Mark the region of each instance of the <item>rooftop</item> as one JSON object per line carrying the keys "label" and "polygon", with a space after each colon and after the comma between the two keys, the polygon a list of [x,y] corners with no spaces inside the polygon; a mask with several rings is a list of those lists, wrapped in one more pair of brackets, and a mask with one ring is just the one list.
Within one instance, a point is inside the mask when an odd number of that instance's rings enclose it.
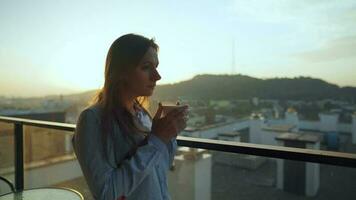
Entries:
{"label": "rooftop", "polygon": [[294,127],[295,129],[295,125],[281,124],[283,125],[278,124],[280,125],[271,125],[264,127],[263,128],[264,131],[279,132],[290,132]]}
{"label": "rooftop", "polygon": [[318,135],[303,133],[285,133],[276,137],[276,140],[293,141],[305,142],[310,143],[315,143],[321,140],[321,139]]}

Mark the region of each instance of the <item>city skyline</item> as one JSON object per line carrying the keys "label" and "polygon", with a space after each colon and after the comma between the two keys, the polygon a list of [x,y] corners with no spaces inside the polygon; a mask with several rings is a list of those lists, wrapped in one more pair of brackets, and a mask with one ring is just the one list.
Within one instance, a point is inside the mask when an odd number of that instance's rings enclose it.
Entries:
{"label": "city skyline", "polygon": [[198,74],[242,74],[260,78],[309,76],[342,86],[356,86],[356,71],[354,70],[356,61],[356,28],[352,25],[356,18],[356,2],[349,0],[340,2],[308,1],[228,1],[220,2],[208,1],[182,2],[150,1],[145,4],[139,2],[107,1],[100,2],[40,1],[22,2],[4,0],[0,4],[0,22],[2,29],[0,33],[0,72],[2,76],[0,80],[0,96],[39,96],[55,94],[67,94],[100,88],[103,82],[103,75],[105,56],[112,41],[123,34],[132,32],[155,38],[160,47],[159,57],[160,61],[159,70],[163,78],[158,84],[174,83],[189,79]]}

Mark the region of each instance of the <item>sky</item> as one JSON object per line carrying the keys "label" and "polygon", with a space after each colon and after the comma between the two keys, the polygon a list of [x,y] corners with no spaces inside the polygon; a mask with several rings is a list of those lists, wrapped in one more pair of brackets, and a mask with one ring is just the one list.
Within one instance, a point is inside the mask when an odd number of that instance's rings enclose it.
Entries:
{"label": "sky", "polygon": [[86,0],[22,0],[0,0],[0,96],[23,97],[73,93],[100,88],[103,84],[105,57],[112,42],[121,35],[128,33],[140,34],[150,38],[155,38],[160,47],[159,58],[160,64],[158,69],[162,77],[158,84],[174,83],[190,79],[198,74],[242,74],[260,78],[312,76],[342,86],[356,86],[356,25],[356,0],[350,0],[277,0],[184,0],[180,1],[164,0],[129,1],[113,0],[96,1]]}

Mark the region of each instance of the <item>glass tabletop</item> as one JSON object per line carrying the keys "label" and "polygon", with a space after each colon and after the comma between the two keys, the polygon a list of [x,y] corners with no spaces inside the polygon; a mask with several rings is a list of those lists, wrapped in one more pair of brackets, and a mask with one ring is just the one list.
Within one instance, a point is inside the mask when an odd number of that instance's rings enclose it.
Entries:
{"label": "glass tabletop", "polygon": [[58,200],[82,200],[84,199],[82,195],[78,192],[72,189],[64,188],[37,188],[33,189],[30,189],[24,190],[21,192],[11,193],[0,196],[0,200]]}

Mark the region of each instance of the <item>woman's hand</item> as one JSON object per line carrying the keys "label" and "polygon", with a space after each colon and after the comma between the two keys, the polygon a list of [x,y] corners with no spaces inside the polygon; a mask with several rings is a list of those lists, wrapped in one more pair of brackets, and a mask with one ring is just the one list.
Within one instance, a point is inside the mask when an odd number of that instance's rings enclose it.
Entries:
{"label": "woman's hand", "polygon": [[185,106],[184,109],[175,109],[170,112],[165,116],[161,118],[161,113],[162,115],[163,108],[161,103],[159,103],[159,106],[157,111],[153,119],[151,132],[154,134],[167,144],[172,138],[177,136],[179,132],[180,132],[186,128],[187,114],[188,106]]}

